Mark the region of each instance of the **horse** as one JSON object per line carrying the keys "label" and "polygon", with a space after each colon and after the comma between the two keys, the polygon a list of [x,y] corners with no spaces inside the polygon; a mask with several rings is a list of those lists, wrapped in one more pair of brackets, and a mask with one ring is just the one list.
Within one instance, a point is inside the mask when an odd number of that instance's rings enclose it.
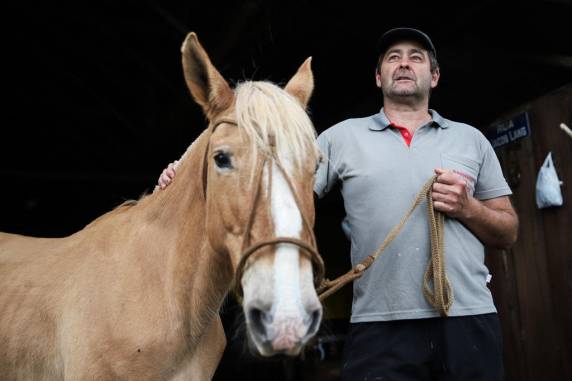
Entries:
{"label": "horse", "polygon": [[305,110],[313,89],[311,58],[307,59],[283,88],[266,81],[245,81],[232,88],[214,66],[194,32],[187,34],[181,49],[184,77],[191,94],[207,116],[208,126],[184,153],[179,163],[176,180],[165,190],[157,190],[132,202],[128,202],[101,216],[76,233],[62,238],[40,238],[0,232],[0,380],[207,380],[212,378],[226,345],[226,339],[218,312],[227,293],[235,287],[242,303],[249,340],[263,357],[277,354],[296,355],[318,330],[322,315],[322,307],[316,293],[316,286],[323,274],[323,264],[315,249],[313,181],[319,157],[315,130]]}

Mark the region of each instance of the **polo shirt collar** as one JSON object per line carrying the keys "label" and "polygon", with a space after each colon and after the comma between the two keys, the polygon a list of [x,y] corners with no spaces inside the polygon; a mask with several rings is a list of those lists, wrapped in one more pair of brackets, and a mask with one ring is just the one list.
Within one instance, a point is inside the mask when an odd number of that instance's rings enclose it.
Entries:
{"label": "polo shirt collar", "polygon": [[[391,123],[385,114],[383,107],[379,113],[373,116],[373,123],[370,123],[369,128],[370,130],[374,130],[381,131],[386,129]],[[446,120],[439,114],[435,110],[429,109],[429,113],[431,114],[432,118],[432,126],[443,128],[447,128],[448,124]]]}
{"label": "polo shirt collar", "polygon": [[435,125],[443,129],[448,128],[448,123],[446,119],[444,118],[434,110],[433,109],[429,109],[429,111],[432,116],[433,121],[431,122]]}

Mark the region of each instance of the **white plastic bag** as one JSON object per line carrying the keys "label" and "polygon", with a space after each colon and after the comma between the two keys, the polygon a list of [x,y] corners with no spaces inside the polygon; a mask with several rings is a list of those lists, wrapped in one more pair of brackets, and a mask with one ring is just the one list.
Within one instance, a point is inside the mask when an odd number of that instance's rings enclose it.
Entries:
{"label": "white plastic bag", "polygon": [[563,203],[563,199],[560,187],[561,183],[558,178],[552,159],[551,152],[549,152],[545,160],[538,173],[536,185],[536,204],[539,209],[554,206],[561,206]]}

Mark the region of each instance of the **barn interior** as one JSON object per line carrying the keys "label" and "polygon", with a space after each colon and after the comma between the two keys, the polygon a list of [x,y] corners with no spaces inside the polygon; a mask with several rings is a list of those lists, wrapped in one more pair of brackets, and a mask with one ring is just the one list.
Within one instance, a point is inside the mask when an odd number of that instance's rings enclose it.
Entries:
{"label": "barn interior", "polygon": [[[570,27],[572,0],[536,0],[516,2],[370,2],[233,0],[224,2],[192,1],[113,1],[83,2],[11,2],[4,5],[2,42],[4,61],[4,124],[0,146],[0,231],[43,237],[62,237],[76,232],[97,217],[126,201],[152,191],[164,166],[178,158],[207,125],[201,109],[193,101],[183,79],[179,47],[188,31],[195,31],[220,73],[232,83],[252,79],[285,84],[305,59],[311,55],[316,87],[308,109],[318,133],[345,119],[378,113],[383,99],[374,82],[375,42],[384,31],[397,26],[417,27],[430,35],[436,45],[441,71],[440,84],[431,96],[431,107],[449,119],[466,122],[485,132],[491,126],[512,116],[511,112],[550,94],[555,95],[569,126],[572,102],[569,89],[572,83],[572,48]],[[326,319],[318,337],[300,358],[259,359],[245,349],[243,325],[237,303],[229,297],[222,311],[229,345],[214,379],[276,380],[333,380],[339,377],[340,356],[351,303],[351,287],[346,287],[326,309]],[[339,192],[334,192],[317,203],[316,235],[331,277],[349,269],[349,245],[339,225],[345,213]],[[567,327],[561,343],[555,336],[555,350],[532,355],[509,356],[508,379],[533,379],[535,356],[555,356],[555,376],[572,377],[572,332]],[[570,305],[553,320],[562,325],[572,314]],[[548,134],[546,124],[530,125],[532,135]],[[560,268],[570,280],[571,263],[568,255]],[[570,161],[560,156],[560,164],[570,177]],[[564,153],[571,145],[559,131],[553,133],[562,139]],[[572,295],[570,283],[563,280],[564,296]],[[570,217],[558,217],[570,226]],[[542,163],[539,152],[534,165]]]}

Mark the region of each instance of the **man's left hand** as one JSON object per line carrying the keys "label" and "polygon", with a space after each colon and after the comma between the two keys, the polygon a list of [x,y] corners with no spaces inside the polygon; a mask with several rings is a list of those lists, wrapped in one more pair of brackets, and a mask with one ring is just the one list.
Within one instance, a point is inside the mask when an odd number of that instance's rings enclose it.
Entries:
{"label": "man's left hand", "polygon": [[437,178],[433,186],[432,196],[434,204],[434,209],[443,213],[450,217],[455,218],[462,219],[469,216],[475,200],[469,194],[469,186],[465,178],[451,170],[436,168],[435,171]]}

